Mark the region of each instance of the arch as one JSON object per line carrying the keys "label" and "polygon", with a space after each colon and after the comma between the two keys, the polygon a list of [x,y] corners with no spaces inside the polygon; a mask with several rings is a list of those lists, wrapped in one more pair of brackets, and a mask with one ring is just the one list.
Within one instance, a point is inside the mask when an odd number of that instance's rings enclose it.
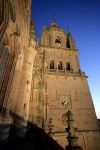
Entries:
{"label": "arch", "polygon": [[51,60],[50,63],[50,69],[54,69],[54,60]]}
{"label": "arch", "polygon": [[63,69],[62,62],[63,61],[59,61],[58,66],[58,70],[62,70]]}
{"label": "arch", "polygon": [[56,43],[61,43],[61,40],[59,36],[56,36],[55,44]]}
{"label": "arch", "polygon": [[71,70],[70,63],[68,61],[66,64],[66,70],[70,71]]}

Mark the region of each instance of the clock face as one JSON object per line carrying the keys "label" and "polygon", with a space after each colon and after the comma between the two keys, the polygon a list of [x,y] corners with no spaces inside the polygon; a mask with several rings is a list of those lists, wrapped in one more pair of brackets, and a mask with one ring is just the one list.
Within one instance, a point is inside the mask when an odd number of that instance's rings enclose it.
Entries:
{"label": "clock face", "polygon": [[60,103],[65,106],[69,106],[70,104],[70,96],[62,95],[64,96],[59,96],[59,98],[58,98]]}

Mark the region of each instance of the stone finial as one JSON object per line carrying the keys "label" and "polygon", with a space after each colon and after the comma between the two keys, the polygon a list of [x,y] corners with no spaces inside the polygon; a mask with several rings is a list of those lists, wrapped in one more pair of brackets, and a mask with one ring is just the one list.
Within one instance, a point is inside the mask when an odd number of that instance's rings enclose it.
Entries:
{"label": "stone finial", "polygon": [[67,119],[68,128],[66,128],[66,130],[68,133],[67,140],[68,138],[68,146],[66,146],[66,150],[81,150],[83,149],[79,146],[78,145],[77,141],[78,143],[78,137],[76,135],[76,128],[74,126],[75,121],[73,120],[73,116],[72,111],[69,110],[67,114],[68,121]]}
{"label": "stone finial", "polygon": [[53,17],[51,24],[51,27],[56,27],[57,25]]}
{"label": "stone finial", "polygon": [[[76,49],[76,45],[73,37],[70,31],[68,31],[67,36],[67,44],[68,48],[75,49]],[[69,45],[70,45],[70,46],[69,47]]]}

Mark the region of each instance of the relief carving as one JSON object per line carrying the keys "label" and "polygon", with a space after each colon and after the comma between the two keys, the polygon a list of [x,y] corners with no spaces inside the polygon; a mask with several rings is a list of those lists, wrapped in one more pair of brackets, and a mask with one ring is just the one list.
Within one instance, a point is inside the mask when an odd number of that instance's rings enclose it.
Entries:
{"label": "relief carving", "polygon": [[64,106],[66,107],[64,108],[69,108],[70,104],[71,104],[70,100],[70,96],[68,95],[62,95],[58,97],[59,102]]}
{"label": "relief carving", "polygon": [[42,75],[42,56],[38,54],[35,56],[33,68],[33,76],[38,79],[41,79]]}

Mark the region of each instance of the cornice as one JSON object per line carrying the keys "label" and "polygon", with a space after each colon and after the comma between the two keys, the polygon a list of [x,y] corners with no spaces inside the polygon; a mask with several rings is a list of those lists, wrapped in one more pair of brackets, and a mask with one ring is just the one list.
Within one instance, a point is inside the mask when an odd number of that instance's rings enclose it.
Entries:
{"label": "cornice", "polygon": [[78,52],[78,49],[74,49],[64,48],[60,48],[50,47],[46,46],[48,47],[44,46],[46,47],[42,46],[38,46],[40,47],[37,49],[42,50],[57,50],[55,51],[60,50],[68,52]]}

